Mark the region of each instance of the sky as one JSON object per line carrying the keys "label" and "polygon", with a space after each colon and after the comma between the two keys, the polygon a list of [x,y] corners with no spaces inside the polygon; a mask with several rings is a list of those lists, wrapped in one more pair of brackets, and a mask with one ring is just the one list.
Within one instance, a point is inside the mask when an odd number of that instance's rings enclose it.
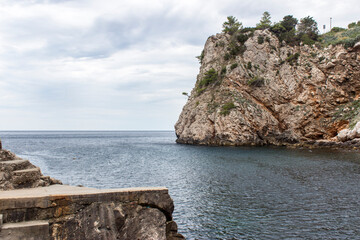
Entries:
{"label": "sky", "polygon": [[264,11],[270,12],[272,22],[278,22],[286,15],[292,15],[297,18],[311,16],[317,21],[319,26],[329,25],[330,16],[334,26],[346,27],[348,23],[360,20],[360,5],[357,0],[340,1],[328,0],[267,1],[263,0],[224,0],[220,1],[208,0],[64,0],[0,0],[0,130],[172,130],[187,99],[181,92],[190,92],[194,86],[200,65],[195,57],[200,55],[206,40],[209,36],[221,32],[223,23],[227,16],[233,15],[245,26],[255,26],[259,21]]}

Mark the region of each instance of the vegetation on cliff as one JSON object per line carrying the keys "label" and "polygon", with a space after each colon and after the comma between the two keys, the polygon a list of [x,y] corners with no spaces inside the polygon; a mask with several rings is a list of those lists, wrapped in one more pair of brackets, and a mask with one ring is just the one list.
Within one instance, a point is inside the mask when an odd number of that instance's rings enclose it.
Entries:
{"label": "vegetation on cliff", "polygon": [[[360,97],[360,64],[359,23],[351,23],[347,29],[334,27],[330,32],[320,35],[315,21],[310,15],[299,20],[290,15],[285,16],[280,22],[272,23],[270,14],[265,12],[256,27],[244,27],[235,17],[229,16],[223,26],[222,33],[209,37],[201,54],[198,58],[201,65],[195,86],[175,126],[178,142],[196,144],[231,145],[243,145],[284,144],[334,139],[341,130],[357,123],[358,115],[357,101]],[[343,115],[342,110],[348,112]]]}

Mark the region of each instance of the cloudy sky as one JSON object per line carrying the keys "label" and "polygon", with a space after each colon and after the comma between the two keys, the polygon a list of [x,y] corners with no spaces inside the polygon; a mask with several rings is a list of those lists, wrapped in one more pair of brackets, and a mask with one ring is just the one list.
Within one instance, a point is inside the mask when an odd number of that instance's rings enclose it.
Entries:
{"label": "cloudy sky", "polygon": [[333,17],[333,26],[345,27],[348,23],[359,20],[360,5],[357,0],[342,1],[322,0],[273,1],[259,0],[217,0],[88,0],[0,0],[0,130],[172,130],[187,98],[180,93],[190,91],[194,85],[199,66],[195,56],[199,55],[208,36],[220,32],[222,24],[230,14],[235,16],[246,26],[255,26],[264,11],[270,11],[273,21],[280,21],[282,17],[289,14],[299,19],[308,15],[313,16],[320,26],[329,24],[329,18]]}

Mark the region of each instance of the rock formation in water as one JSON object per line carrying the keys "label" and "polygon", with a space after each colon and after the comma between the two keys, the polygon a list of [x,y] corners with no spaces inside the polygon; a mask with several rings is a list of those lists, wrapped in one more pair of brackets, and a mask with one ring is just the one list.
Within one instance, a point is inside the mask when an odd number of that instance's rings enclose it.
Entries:
{"label": "rock formation in water", "polygon": [[331,45],[325,48],[314,45],[303,45],[291,46],[281,42],[270,30],[258,30],[244,34],[236,39],[232,36],[225,33],[217,34],[208,38],[202,54],[200,72],[197,77],[197,81],[185,105],[175,126],[178,143],[210,145],[265,145],[312,144],[327,145],[336,144],[342,141],[351,139],[355,145],[359,145],[359,141],[354,141],[355,135],[351,138],[336,137],[341,130],[354,127],[359,119],[360,105],[360,41],[351,47],[345,49],[343,45]]}
{"label": "rock formation in water", "polygon": [[173,220],[172,215],[174,208],[173,201],[168,193],[168,189],[162,187],[152,188],[108,189],[102,190],[91,188],[62,185],[60,181],[42,175],[40,169],[31,164],[28,160],[24,160],[9,151],[0,149],[0,239],[5,240],[23,239],[62,240],[107,239],[126,239],[130,240],[137,239],[176,240],[185,239],[182,235],[177,232],[177,225]]}

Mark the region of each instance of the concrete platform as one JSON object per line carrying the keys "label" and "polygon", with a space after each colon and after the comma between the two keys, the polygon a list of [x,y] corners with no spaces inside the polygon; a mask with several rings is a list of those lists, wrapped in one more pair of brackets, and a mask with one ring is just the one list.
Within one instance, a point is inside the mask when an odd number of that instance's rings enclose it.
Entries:
{"label": "concrete platform", "polygon": [[100,189],[62,185],[50,185],[52,186],[27,189],[22,189],[7,191],[0,191],[0,211],[5,210],[21,208],[46,208],[53,207],[60,200],[65,198],[69,201],[75,202],[79,201],[83,202],[113,201],[113,200],[132,201],[137,200],[143,193],[157,193],[168,194],[168,189],[164,187],[147,187],[131,188],[109,189]]}
{"label": "concrete platform", "polygon": [[0,191],[0,201],[3,200],[18,198],[29,198],[38,197],[55,196],[62,195],[73,196],[87,194],[112,193],[120,192],[118,193],[135,192],[160,191],[168,191],[167,187],[140,187],[130,188],[108,189],[99,189],[93,188],[72,186],[66,185],[51,185],[51,186],[35,188],[27,189],[20,189],[8,191]]}
{"label": "concrete platform", "polygon": [[[62,185],[52,185],[47,187],[43,187],[5,191],[0,191],[0,215],[4,216],[0,236],[0,240],[15,239],[72,239],[76,240],[89,239],[166,239],[166,235],[174,237],[177,233],[177,229],[170,231],[167,226],[172,222],[173,202],[168,193],[168,189],[164,187],[151,187],[108,189],[100,189]],[[154,233],[154,237],[148,238],[150,232]]]}

